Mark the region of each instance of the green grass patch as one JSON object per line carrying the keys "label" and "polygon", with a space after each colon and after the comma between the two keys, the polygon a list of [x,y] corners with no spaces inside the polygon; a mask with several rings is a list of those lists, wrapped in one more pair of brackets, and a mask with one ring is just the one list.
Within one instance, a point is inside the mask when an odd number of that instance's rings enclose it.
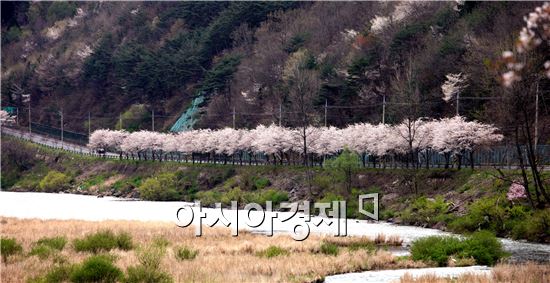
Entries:
{"label": "green grass patch", "polygon": [[70,275],[70,280],[77,283],[82,282],[102,282],[106,283],[117,282],[124,277],[122,271],[114,265],[111,258],[107,256],[103,255],[96,255],[88,258],[81,264],[76,267],[72,271]]}
{"label": "green grass patch", "polygon": [[320,247],[320,251],[322,254],[335,256],[338,255],[339,251],[339,247],[336,244],[328,242],[323,242]]}
{"label": "green grass patch", "polygon": [[428,262],[432,262],[438,266],[446,266],[450,258],[461,259],[473,258],[477,264],[484,265],[494,265],[500,259],[507,255],[502,249],[502,245],[492,233],[487,231],[481,231],[473,234],[465,239],[449,236],[432,236],[415,240],[411,247],[411,256],[413,260],[420,260]]}
{"label": "green grass patch", "polygon": [[285,249],[278,246],[269,246],[268,248],[264,250],[257,253],[257,256],[261,257],[270,258],[281,256],[284,256],[289,254],[289,251]]}
{"label": "green grass patch", "polygon": [[181,246],[176,249],[176,251],[175,255],[177,259],[181,261],[188,260],[192,260],[197,256],[198,252],[199,251],[193,250],[185,246]]}
{"label": "green grass patch", "polygon": [[120,233],[116,235],[110,230],[104,230],[96,233],[87,235],[82,239],[78,239],[74,240],[73,245],[75,250],[81,252],[89,252],[96,253],[104,251],[108,251],[117,248],[123,250],[129,250],[133,248],[133,245],[131,237],[128,233]]}
{"label": "green grass patch", "polygon": [[0,247],[2,258],[5,264],[7,264],[7,258],[20,253],[23,251],[23,250],[22,246],[18,243],[17,242],[15,238],[1,238],[0,241]]}

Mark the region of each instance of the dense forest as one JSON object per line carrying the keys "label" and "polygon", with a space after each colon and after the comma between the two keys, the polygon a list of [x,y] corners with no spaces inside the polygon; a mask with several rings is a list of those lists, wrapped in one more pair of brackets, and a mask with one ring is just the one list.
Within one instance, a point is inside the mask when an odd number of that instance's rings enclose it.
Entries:
{"label": "dense forest", "polygon": [[[538,2],[344,2],[332,3],[290,2],[2,2],[2,105],[19,107],[21,126],[27,123],[28,93],[30,97],[33,122],[54,126],[59,125],[60,111],[64,113],[66,130],[86,132],[90,120],[92,130],[100,128],[151,129],[154,112],[156,130],[168,130],[191,105],[194,98],[202,97],[194,128],[252,127],[274,123],[292,127],[306,123],[319,126],[326,125],[341,127],[357,122],[392,123],[423,117],[441,118],[454,116],[456,112],[465,117],[495,124],[506,133],[514,131],[515,112],[533,113],[535,108],[534,97],[539,96],[539,141],[545,144],[550,138],[550,82],[539,75],[526,78],[513,90],[506,90],[499,82],[500,74],[505,71],[500,60],[504,51],[513,49],[520,30],[525,24],[523,17],[542,3]],[[441,89],[450,74],[460,74],[463,79],[458,108],[455,99],[445,100]],[[542,65],[549,58],[548,46],[543,46],[542,50],[529,55],[528,61],[532,66]],[[531,115],[523,118],[526,126],[533,122]],[[505,93],[525,93],[521,98]]]}

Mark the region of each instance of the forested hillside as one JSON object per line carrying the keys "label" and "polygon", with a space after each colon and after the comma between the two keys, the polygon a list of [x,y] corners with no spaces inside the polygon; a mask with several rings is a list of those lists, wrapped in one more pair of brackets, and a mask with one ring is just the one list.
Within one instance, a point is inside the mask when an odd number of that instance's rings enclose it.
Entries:
{"label": "forested hillside", "polygon": [[[26,123],[28,105],[23,95],[31,93],[32,121],[48,125],[59,125],[59,110],[64,112],[67,130],[87,132],[89,111],[93,128],[151,129],[153,110],[156,130],[167,130],[190,105],[193,97],[204,96],[195,127],[219,128],[234,125],[239,128],[250,127],[260,124],[280,123],[284,126],[296,126],[303,122],[305,112],[309,124],[320,125],[327,124],[341,127],[356,122],[380,123],[385,103],[385,123],[393,123],[408,118],[453,116],[457,110],[455,100],[444,101],[441,87],[449,74],[462,74],[463,82],[458,112],[468,118],[496,124],[504,131],[512,131],[508,120],[516,110],[508,104],[503,104],[503,92],[498,78],[503,71],[500,60],[503,51],[511,50],[524,21],[523,17],[542,3],[538,2],[467,2],[460,4],[453,2],[351,2],[347,3],[267,2],[2,2],[2,106],[19,106],[22,125]],[[540,93],[539,138],[543,143],[549,139],[549,80],[536,77],[524,79],[518,88],[527,93]],[[542,65],[550,57],[547,49],[529,56],[534,65]],[[521,103],[528,113],[534,109],[534,95]]]}

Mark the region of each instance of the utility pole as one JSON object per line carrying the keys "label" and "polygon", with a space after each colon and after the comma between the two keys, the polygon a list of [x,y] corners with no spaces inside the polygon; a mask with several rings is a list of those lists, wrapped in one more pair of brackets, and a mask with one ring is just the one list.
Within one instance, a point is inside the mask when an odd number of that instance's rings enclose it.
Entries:
{"label": "utility pole", "polygon": [[233,124],[232,122],[233,126],[233,129],[235,129],[235,117],[236,119],[235,107],[233,107],[233,111],[232,115],[233,119]]}
{"label": "utility pole", "polygon": [[281,127],[282,121],[282,105],[280,102],[279,107],[279,127]]}
{"label": "utility pole", "polygon": [[29,130],[29,134],[31,134],[31,106],[31,96],[32,95],[28,94],[29,99],[28,103],[29,102],[28,116]]}
{"label": "utility pole", "polygon": [[120,127],[119,125],[121,131],[122,129],[122,120],[120,112],[119,115],[119,123]]}
{"label": "utility pole", "polygon": [[459,101],[460,97],[459,96],[460,92],[457,92],[456,97],[456,116],[459,116]]}
{"label": "utility pole", "polygon": [[328,101],[329,100],[325,99],[324,120],[324,126],[327,127],[327,115]]}
{"label": "utility pole", "polygon": [[537,143],[538,137],[538,126],[539,106],[539,81],[541,80],[537,80],[535,102],[535,113],[534,132],[534,140],[535,154],[537,151],[537,147],[538,141]]}
{"label": "utility pole", "polygon": [[385,124],[385,120],[386,104],[386,98],[385,94],[383,94],[382,115],[382,124]]}
{"label": "utility pole", "polygon": [[91,133],[91,114],[92,113],[88,112],[88,137],[90,137]]}
{"label": "utility pole", "polygon": [[17,107],[16,110],[16,125],[19,126],[19,107]]}
{"label": "utility pole", "polygon": [[155,119],[154,114],[154,110],[150,111],[152,112],[152,131],[155,131],[155,126],[154,117]]}
{"label": "utility pole", "polygon": [[64,137],[63,134],[64,129],[63,131],[63,110],[60,110],[61,122],[61,148],[63,149],[64,146],[63,141]]}

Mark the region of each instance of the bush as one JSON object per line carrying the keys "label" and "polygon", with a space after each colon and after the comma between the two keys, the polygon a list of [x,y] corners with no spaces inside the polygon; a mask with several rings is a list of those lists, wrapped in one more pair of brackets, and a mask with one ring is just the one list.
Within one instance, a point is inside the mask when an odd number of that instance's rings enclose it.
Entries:
{"label": "bush", "polygon": [[70,277],[71,281],[76,282],[116,282],[120,280],[123,276],[122,271],[114,265],[112,261],[109,257],[103,255],[99,255],[90,257],[84,261],[81,265],[77,266],[71,273]]}
{"label": "bush", "polygon": [[450,214],[447,214],[448,209],[448,205],[442,197],[438,196],[433,201],[425,197],[420,197],[414,201],[412,205],[408,208],[403,211],[400,216],[402,220],[405,224],[424,224],[433,225],[441,221],[445,222],[452,217]]}
{"label": "bush", "polygon": [[506,256],[506,253],[502,250],[502,246],[499,240],[495,236],[495,235],[488,231],[480,231],[473,234],[464,241],[464,250],[460,258],[466,258],[470,257],[474,258],[477,264],[488,265],[493,265],[501,258]]}
{"label": "bush", "polygon": [[21,253],[23,250],[21,245],[17,243],[17,241],[13,238],[1,238],[0,241],[0,249],[4,263],[7,264],[7,261],[8,257]]}
{"label": "bush", "polygon": [[164,245],[159,245],[159,243],[154,243],[156,244],[139,249],[136,253],[140,265],[129,267],[127,270],[127,276],[123,281],[130,283],[144,282],[148,283],[161,282],[171,282],[173,281],[170,275],[160,270],[159,270],[163,256],[164,256],[166,251]]}
{"label": "bush", "polygon": [[191,260],[195,258],[198,253],[198,251],[190,249],[190,248],[183,246],[184,247],[179,247],[176,252],[176,258],[181,261],[186,260]]}
{"label": "bush", "polygon": [[57,237],[47,238],[42,238],[38,240],[35,244],[36,245],[46,246],[53,249],[59,250],[63,250],[67,242],[66,238],[61,236]]}
{"label": "bush", "polygon": [[339,249],[337,245],[333,243],[323,242],[321,246],[320,247],[320,252],[327,255],[331,255],[335,256],[338,255],[339,251]]}
{"label": "bush", "polygon": [[122,250],[129,250],[133,248],[132,240],[130,235],[126,233],[120,233],[116,236],[111,230],[104,230],[106,231],[101,231],[94,234],[87,235],[84,239],[76,239],[73,243],[75,250],[80,252],[85,251],[90,252],[97,253],[101,251],[108,251],[115,248],[118,248]]}
{"label": "bush", "polygon": [[73,265],[62,264],[54,267],[50,269],[46,275],[29,280],[29,283],[50,283],[65,282],[70,279],[71,275],[75,270],[77,266]]}
{"label": "bush", "polygon": [[52,2],[47,11],[47,20],[51,23],[55,22],[55,21],[74,16],[76,12],[77,7],[75,3],[67,2]]}
{"label": "bush", "polygon": [[254,188],[252,189],[261,190],[265,188],[270,185],[270,180],[264,177],[256,177],[258,178],[254,178]]}
{"label": "bush", "polygon": [[123,282],[132,283],[168,283],[173,282],[172,277],[167,273],[160,271],[156,270],[148,269],[143,266],[132,266],[127,268],[127,275]]}
{"label": "bush", "polygon": [[180,200],[181,196],[178,192],[176,188],[177,186],[177,182],[175,174],[169,173],[165,173],[157,176],[153,177],[147,179],[140,185],[138,190],[141,198],[145,200],[162,201],[167,201]]}
{"label": "bush", "polygon": [[44,245],[37,245],[33,247],[29,253],[29,255],[33,256],[37,256],[41,259],[46,259],[55,252],[54,251],[52,248]]}
{"label": "bush", "polygon": [[281,203],[289,200],[289,197],[287,192],[275,189],[269,189],[259,192],[258,192],[256,196],[252,198],[254,202],[259,204],[263,206],[265,205],[266,201],[271,201],[273,206],[277,206]]}
{"label": "bush", "polygon": [[272,258],[272,257],[288,255],[289,253],[287,250],[282,248],[278,246],[269,246],[268,248],[263,251],[258,252],[257,255],[258,256],[268,258]]}
{"label": "bush", "polygon": [[486,231],[480,231],[463,240],[456,237],[442,236],[433,236],[419,239],[413,242],[411,249],[412,259],[433,262],[439,266],[445,266],[451,257],[459,259],[464,259],[473,258],[477,264],[481,264],[492,265],[506,255],[503,251],[500,243],[494,235]]}
{"label": "bush", "polygon": [[49,192],[57,192],[62,190],[68,187],[71,180],[68,176],[60,172],[56,171],[51,171],[40,181],[39,186],[42,191]]}

